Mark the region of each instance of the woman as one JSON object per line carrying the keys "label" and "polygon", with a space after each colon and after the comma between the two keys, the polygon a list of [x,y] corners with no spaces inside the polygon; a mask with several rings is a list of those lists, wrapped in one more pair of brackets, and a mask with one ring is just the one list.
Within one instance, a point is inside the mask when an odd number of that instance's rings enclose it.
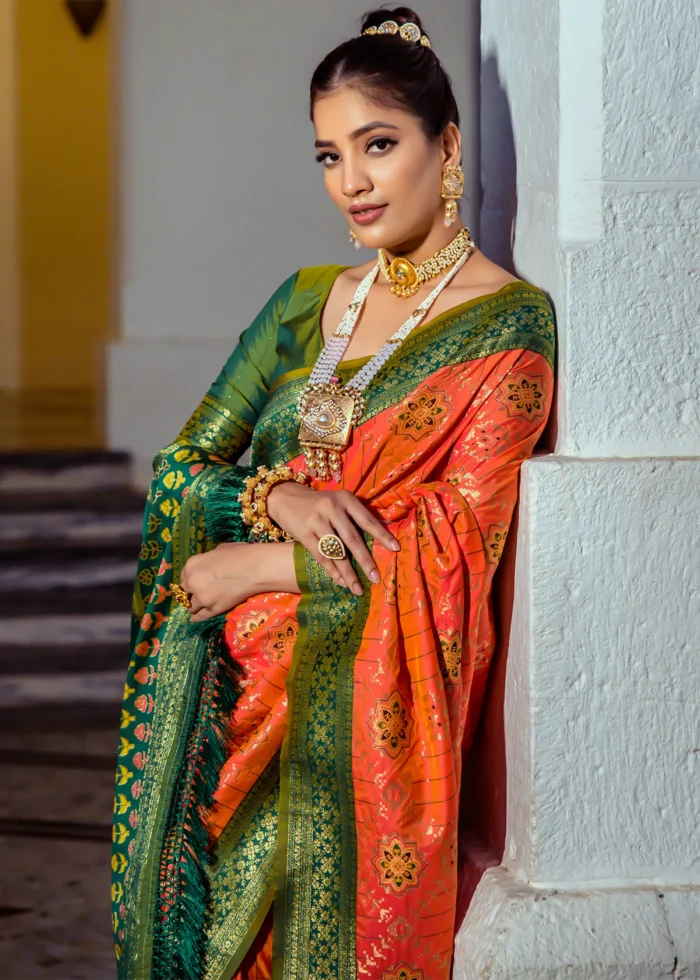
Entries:
{"label": "woman", "polygon": [[[449,82],[416,14],[402,7],[366,14],[361,33],[332,51],[317,68],[311,83],[311,113],[327,190],[358,240],[377,255],[360,267],[324,266],[299,269],[276,290],[173,445],[156,457],[134,601],[134,644],[123,709],[116,801],[113,897],[117,954],[121,977],[310,980],[449,980],[453,945],[461,752],[472,740],[494,644],[490,589],[515,504],[520,463],[531,454],[547,420],[553,393],[554,336],[551,307],[541,290],[511,276],[480,253],[455,213],[461,187],[459,116]],[[235,462],[251,446],[251,467]]]}

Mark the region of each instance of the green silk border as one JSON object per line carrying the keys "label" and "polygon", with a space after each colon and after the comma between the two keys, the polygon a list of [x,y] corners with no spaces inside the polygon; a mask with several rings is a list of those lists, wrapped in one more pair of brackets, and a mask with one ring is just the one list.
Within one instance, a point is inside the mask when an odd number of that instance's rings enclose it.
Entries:
{"label": "green silk border", "polygon": [[[512,283],[492,295],[469,306],[460,307],[454,314],[442,316],[411,335],[380,371],[365,393],[366,408],[362,421],[366,421],[398,402],[440,368],[514,349],[529,349],[542,355],[553,368],[554,363],[555,335],[551,307],[544,293],[529,284]],[[251,462],[255,465],[265,464],[272,467],[296,458],[300,453],[296,404],[310,373],[310,367],[279,378],[260,417],[253,433]],[[337,375],[346,382],[357,370],[357,366],[351,361],[338,366]]]}
{"label": "green silk border", "polygon": [[282,750],[274,926],[274,980],[355,980],[355,947],[356,849],[354,801],[351,764],[353,678],[354,658],[360,644],[369,609],[369,583],[358,565],[354,564],[364,590],[361,597],[337,586],[314,559],[298,542],[294,548],[295,568],[302,595],[297,611],[299,631],[287,685],[289,701],[287,728]]}

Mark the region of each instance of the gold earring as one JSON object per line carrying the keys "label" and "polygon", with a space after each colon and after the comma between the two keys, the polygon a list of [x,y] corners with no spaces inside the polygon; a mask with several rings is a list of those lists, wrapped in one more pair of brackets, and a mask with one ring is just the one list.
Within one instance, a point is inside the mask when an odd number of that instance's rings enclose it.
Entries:
{"label": "gold earring", "polygon": [[349,240],[352,245],[357,249],[361,249],[361,244],[357,237],[351,228],[349,230]]}
{"label": "gold earring", "polygon": [[442,175],[441,197],[446,200],[444,222],[445,226],[450,226],[456,220],[457,214],[457,206],[456,202],[462,197],[464,184],[464,173],[461,165],[447,165]]}

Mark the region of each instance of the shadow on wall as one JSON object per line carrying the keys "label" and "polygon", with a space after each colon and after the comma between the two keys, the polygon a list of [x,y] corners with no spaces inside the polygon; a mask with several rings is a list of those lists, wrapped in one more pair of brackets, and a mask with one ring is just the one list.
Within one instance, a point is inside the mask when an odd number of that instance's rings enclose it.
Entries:
{"label": "shadow on wall", "polygon": [[[519,515],[519,502],[515,508],[501,559],[493,583],[493,607],[496,643],[480,719],[472,746],[464,754],[460,816],[460,876],[456,928],[460,927],[484,870],[501,863],[505,849],[507,808],[507,780],[504,711],[505,683],[515,584],[516,543]],[[481,64],[481,173],[480,248],[490,258],[518,277],[523,278],[515,267],[513,259],[518,200],[517,193],[517,162],[511,112],[507,94],[502,84],[496,59],[488,56]],[[535,455],[554,451],[556,424],[556,398],[547,425],[535,450]]]}

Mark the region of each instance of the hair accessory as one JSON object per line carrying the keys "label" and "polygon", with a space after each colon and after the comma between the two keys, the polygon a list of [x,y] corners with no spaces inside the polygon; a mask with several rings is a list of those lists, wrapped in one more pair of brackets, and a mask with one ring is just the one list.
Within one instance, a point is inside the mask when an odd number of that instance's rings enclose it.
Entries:
{"label": "hair accessory", "polygon": [[398,257],[389,262],[386,251],[382,248],[378,248],[378,258],[380,267],[386,280],[392,283],[391,292],[402,298],[408,298],[416,293],[423,283],[434,278],[457,261],[464,252],[469,252],[475,248],[468,228],[463,227],[448,245],[431,256],[418,265],[414,265],[410,260],[404,257]]}
{"label": "hair accessory", "polygon": [[267,512],[266,500],[272,488],[279,483],[293,481],[307,485],[309,481],[307,474],[300,472],[295,474],[288,466],[278,466],[269,470],[264,466],[259,466],[256,474],[245,479],[245,489],[240,493],[238,498],[241,503],[241,518],[244,524],[253,527],[253,532],[256,536],[266,532],[272,540],[292,541],[293,537],[272,522]]}
{"label": "hair accessory", "polygon": [[457,206],[456,201],[462,197],[464,184],[464,173],[461,165],[447,165],[443,171],[442,180],[441,195],[447,202],[445,208],[444,225],[448,227],[456,221],[457,213]]}
{"label": "hair accessory", "polygon": [[356,250],[361,248],[361,243],[352,229],[349,229],[349,240]]}
{"label": "hair accessory", "polygon": [[428,37],[422,33],[419,27],[413,22],[407,22],[400,26],[394,20],[387,20],[378,26],[371,26],[364,29],[360,35],[397,34],[404,40],[412,42],[418,42],[425,47],[429,48],[433,47]]}
{"label": "hair accessory", "polygon": [[346,556],[346,550],[343,542],[336,534],[325,534],[319,539],[317,547],[320,554],[326,558],[337,561],[344,559]]}

